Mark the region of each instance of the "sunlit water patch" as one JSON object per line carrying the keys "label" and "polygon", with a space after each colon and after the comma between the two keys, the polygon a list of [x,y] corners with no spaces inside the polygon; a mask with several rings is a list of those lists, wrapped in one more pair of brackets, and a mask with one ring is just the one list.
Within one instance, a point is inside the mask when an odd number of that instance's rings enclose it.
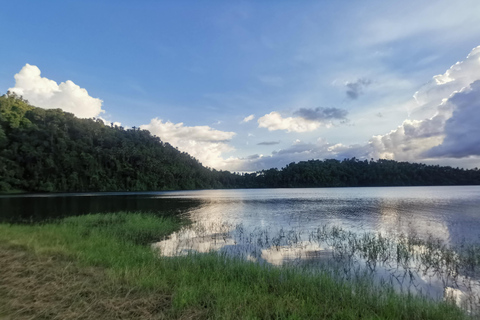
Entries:
{"label": "sunlit water patch", "polygon": [[251,261],[276,265],[291,265],[312,270],[329,268],[338,276],[348,279],[367,275],[380,285],[387,284],[402,292],[426,295],[436,299],[450,299],[468,310],[477,310],[479,305],[480,287],[478,267],[480,263],[480,247],[474,244],[478,242],[480,195],[480,187],[446,187],[418,188],[377,188],[241,190],[168,193],[162,196],[170,197],[193,198],[202,201],[202,205],[190,211],[189,216],[193,223],[170,237],[153,245],[165,256],[183,255],[194,252],[217,251],[227,255],[239,256]]}

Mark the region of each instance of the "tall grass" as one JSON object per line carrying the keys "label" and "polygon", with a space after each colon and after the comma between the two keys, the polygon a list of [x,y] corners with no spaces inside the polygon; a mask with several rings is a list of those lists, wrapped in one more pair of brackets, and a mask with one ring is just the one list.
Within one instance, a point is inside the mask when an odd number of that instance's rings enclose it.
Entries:
{"label": "tall grass", "polygon": [[207,223],[194,224],[184,228],[165,241],[159,242],[156,246],[162,249],[162,255],[174,256],[183,255],[193,251],[205,252],[209,250],[219,250],[225,254],[263,263],[292,266],[313,272],[330,270],[335,277],[345,279],[369,277],[379,284],[387,283],[398,291],[426,295],[436,299],[448,299],[453,300],[464,309],[476,314],[480,309],[480,246],[474,243],[452,246],[430,236],[422,238],[414,234],[393,236],[386,236],[381,233],[366,233],[360,234],[344,230],[337,226],[322,226],[314,230],[247,228],[242,225],[231,225],[224,223]]}
{"label": "tall grass", "polygon": [[417,319],[463,319],[468,316],[450,302],[434,302],[424,298],[407,294],[403,295],[396,293],[390,285],[377,286],[366,277],[348,281],[337,278],[328,271],[313,274],[304,272],[300,268],[278,267],[246,261],[219,253],[193,254],[176,257],[160,257],[146,244],[163,239],[181,226],[181,222],[172,218],[164,218],[135,213],[116,213],[118,214],[95,215],[67,218],[58,222],[39,225],[0,225],[0,245],[16,244],[40,254],[67,256],[85,266],[98,266],[106,269],[111,281],[124,283],[145,293],[162,292],[172,294],[172,306],[169,312],[173,318],[191,309],[198,317],[221,319]]}

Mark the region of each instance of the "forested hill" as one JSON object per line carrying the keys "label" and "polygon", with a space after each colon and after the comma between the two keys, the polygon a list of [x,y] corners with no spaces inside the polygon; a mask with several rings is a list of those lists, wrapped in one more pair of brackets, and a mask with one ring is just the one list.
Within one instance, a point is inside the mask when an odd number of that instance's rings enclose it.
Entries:
{"label": "forested hill", "polygon": [[292,163],[281,169],[272,169],[241,175],[205,168],[196,159],[153,136],[148,131],[135,128],[125,130],[121,127],[105,125],[102,120],[80,119],[59,109],[44,109],[31,106],[24,100],[14,95],[2,95],[0,99],[0,192],[19,190],[34,192],[129,191],[222,188],[306,187],[383,186],[450,185],[480,184],[480,170],[468,170],[387,160],[361,161],[357,159],[333,160],[314,160]]}
{"label": "forested hill", "polygon": [[165,190],[234,187],[228,183],[231,173],[212,170],[205,168],[195,159],[186,153],[180,151],[144,130],[108,126],[98,119],[80,119],[59,109],[44,109],[31,106],[24,100],[12,94],[0,96],[0,191],[18,190],[55,192],[76,191]]}

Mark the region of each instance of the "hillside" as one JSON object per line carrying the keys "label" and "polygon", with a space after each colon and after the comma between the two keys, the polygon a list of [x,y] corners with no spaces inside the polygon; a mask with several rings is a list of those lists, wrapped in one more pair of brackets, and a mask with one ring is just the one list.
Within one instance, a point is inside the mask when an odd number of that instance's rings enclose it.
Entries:
{"label": "hillside", "polygon": [[80,119],[59,109],[44,109],[31,106],[21,98],[10,94],[0,97],[0,191],[18,190],[51,192],[76,191],[119,191],[124,190],[133,191],[212,188],[232,187],[227,183],[230,172],[220,172],[203,167],[196,159],[153,136],[147,131],[134,128],[125,130],[121,127],[105,125],[102,120]]}
{"label": "hillside", "polygon": [[354,158],[341,161],[332,159],[304,161],[290,164],[280,170],[275,168],[242,175],[206,168],[194,158],[153,136],[147,130],[131,129],[106,125],[102,120],[81,119],[59,109],[44,109],[31,106],[23,99],[12,94],[0,96],[0,192],[19,190],[31,192],[135,191],[223,188],[260,188],[376,186],[457,185],[480,184],[480,171],[387,160],[363,161]]}

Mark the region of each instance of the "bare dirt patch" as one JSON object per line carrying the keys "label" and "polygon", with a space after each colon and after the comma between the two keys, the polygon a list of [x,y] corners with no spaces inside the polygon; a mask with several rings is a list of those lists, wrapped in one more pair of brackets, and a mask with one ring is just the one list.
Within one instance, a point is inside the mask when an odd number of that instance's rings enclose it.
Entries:
{"label": "bare dirt patch", "polygon": [[[107,277],[103,269],[80,267],[73,261],[67,257],[48,255],[37,255],[20,247],[14,247],[0,243],[0,319],[100,319],[104,320],[113,319],[165,319],[178,318],[171,314],[171,295],[157,292],[148,292],[136,290],[124,285],[112,283]],[[195,315],[180,314],[180,318],[188,318]]]}

